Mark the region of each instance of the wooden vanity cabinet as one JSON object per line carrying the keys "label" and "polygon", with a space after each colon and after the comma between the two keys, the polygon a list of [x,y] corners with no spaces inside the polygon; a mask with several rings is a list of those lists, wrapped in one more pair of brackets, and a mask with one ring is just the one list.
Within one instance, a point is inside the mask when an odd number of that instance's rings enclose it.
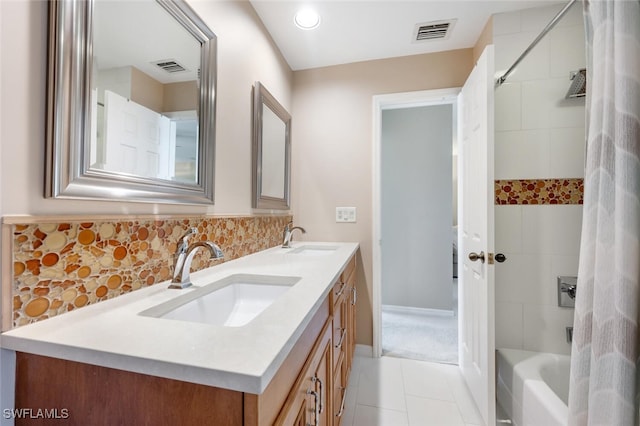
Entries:
{"label": "wooden vanity cabinet", "polygon": [[353,358],[355,354],[356,336],[356,307],[357,299],[356,276],[356,257],[352,257],[343,274],[347,288],[345,295],[346,315],[347,319],[346,320],[348,333],[346,347],[346,374],[348,378],[351,369]]}
{"label": "wooden vanity cabinet", "polygon": [[[281,413],[285,411],[285,405],[291,405],[292,395],[297,393],[297,383],[303,381],[314,358],[320,349],[323,336],[327,333],[331,342],[331,330],[329,326],[331,322],[330,297],[327,297],[324,301],[299,339],[263,393],[259,395],[244,393],[244,426],[260,426],[273,425],[277,419],[281,419]],[[331,353],[327,360],[332,361]],[[291,420],[287,414],[287,420]]]}
{"label": "wooden vanity cabinet", "polygon": [[332,291],[333,301],[332,312],[333,334],[333,353],[334,369],[337,368],[338,361],[345,356],[348,345],[348,325],[346,293],[347,285],[341,278],[335,284]]}
{"label": "wooden vanity cabinet", "polygon": [[333,302],[333,307],[334,367],[333,376],[334,426],[340,425],[343,413],[347,386],[353,358],[355,345],[355,271],[356,261],[354,256],[350,260],[332,290]]}
{"label": "wooden vanity cabinet", "polygon": [[[16,407],[65,407],[71,415],[69,424],[196,424],[222,426],[264,426],[268,425],[339,426],[344,406],[344,398],[354,353],[355,337],[355,257],[353,257],[289,353],[263,393],[257,395],[104,367],[25,353],[16,352]],[[16,420],[16,424],[45,424],[39,421]]]}
{"label": "wooden vanity cabinet", "polygon": [[299,425],[303,426],[312,425],[331,425],[333,414],[331,395],[332,395],[332,338],[330,325],[328,321],[316,344],[294,386],[280,414],[274,424],[286,426],[291,425]]}
{"label": "wooden vanity cabinet", "polygon": [[344,412],[344,406],[349,375],[351,368],[355,345],[355,310],[356,260],[353,256],[334,284],[328,298],[330,315],[311,352],[290,394],[274,424],[279,425],[326,426],[339,426]]}

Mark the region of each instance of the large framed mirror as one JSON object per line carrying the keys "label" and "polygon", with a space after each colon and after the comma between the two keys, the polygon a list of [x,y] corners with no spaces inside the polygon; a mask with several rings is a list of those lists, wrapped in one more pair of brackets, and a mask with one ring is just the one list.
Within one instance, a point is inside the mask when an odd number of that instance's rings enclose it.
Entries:
{"label": "large framed mirror", "polygon": [[194,204],[212,204],[214,199],[216,73],[216,36],[191,8],[182,0],[146,0],[124,1],[102,0],[52,0],[49,4],[49,39],[46,186],[46,197]]}
{"label": "large framed mirror", "polygon": [[290,146],[291,116],[267,89],[260,82],[256,82],[254,86],[253,109],[253,139],[252,154],[253,166],[252,171],[253,207],[256,208],[289,210],[290,206]]}

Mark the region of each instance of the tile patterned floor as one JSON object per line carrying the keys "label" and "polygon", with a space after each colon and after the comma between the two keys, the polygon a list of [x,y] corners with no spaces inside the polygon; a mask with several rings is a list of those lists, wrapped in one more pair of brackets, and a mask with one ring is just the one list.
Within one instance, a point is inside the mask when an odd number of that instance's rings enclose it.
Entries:
{"label": "tile patterned floor", "polygon": [[346,398],[343,426],[469,426],[482,425],[482,421],[461,376],[457,366],[390,357],[375,358],[355,356]]}

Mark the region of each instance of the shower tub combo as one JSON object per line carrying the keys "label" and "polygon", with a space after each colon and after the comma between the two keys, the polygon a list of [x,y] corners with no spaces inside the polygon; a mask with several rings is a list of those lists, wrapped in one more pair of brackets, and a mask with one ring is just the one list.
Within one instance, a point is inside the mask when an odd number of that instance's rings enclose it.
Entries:
{"label": "shower tub combo", "polygon": [[497,354],[498,373],[497,386],[497,398],[499,404],[515,425],[520,426],[567,426],[568,410],[567,406],[569,387],[570,356],[510,349],[498,349]]}

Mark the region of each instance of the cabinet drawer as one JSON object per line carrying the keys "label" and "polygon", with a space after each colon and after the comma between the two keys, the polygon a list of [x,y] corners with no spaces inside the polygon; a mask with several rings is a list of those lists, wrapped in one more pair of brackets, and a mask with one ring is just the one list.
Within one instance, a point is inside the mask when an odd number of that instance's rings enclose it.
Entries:
{"label": "cabinet drawer", "polygon": [[334,284],[331,293],[331,301],[334,312],[336,307],[341,301],[341,300],[345,299],[349,291],[347,282],[340,279]]}

